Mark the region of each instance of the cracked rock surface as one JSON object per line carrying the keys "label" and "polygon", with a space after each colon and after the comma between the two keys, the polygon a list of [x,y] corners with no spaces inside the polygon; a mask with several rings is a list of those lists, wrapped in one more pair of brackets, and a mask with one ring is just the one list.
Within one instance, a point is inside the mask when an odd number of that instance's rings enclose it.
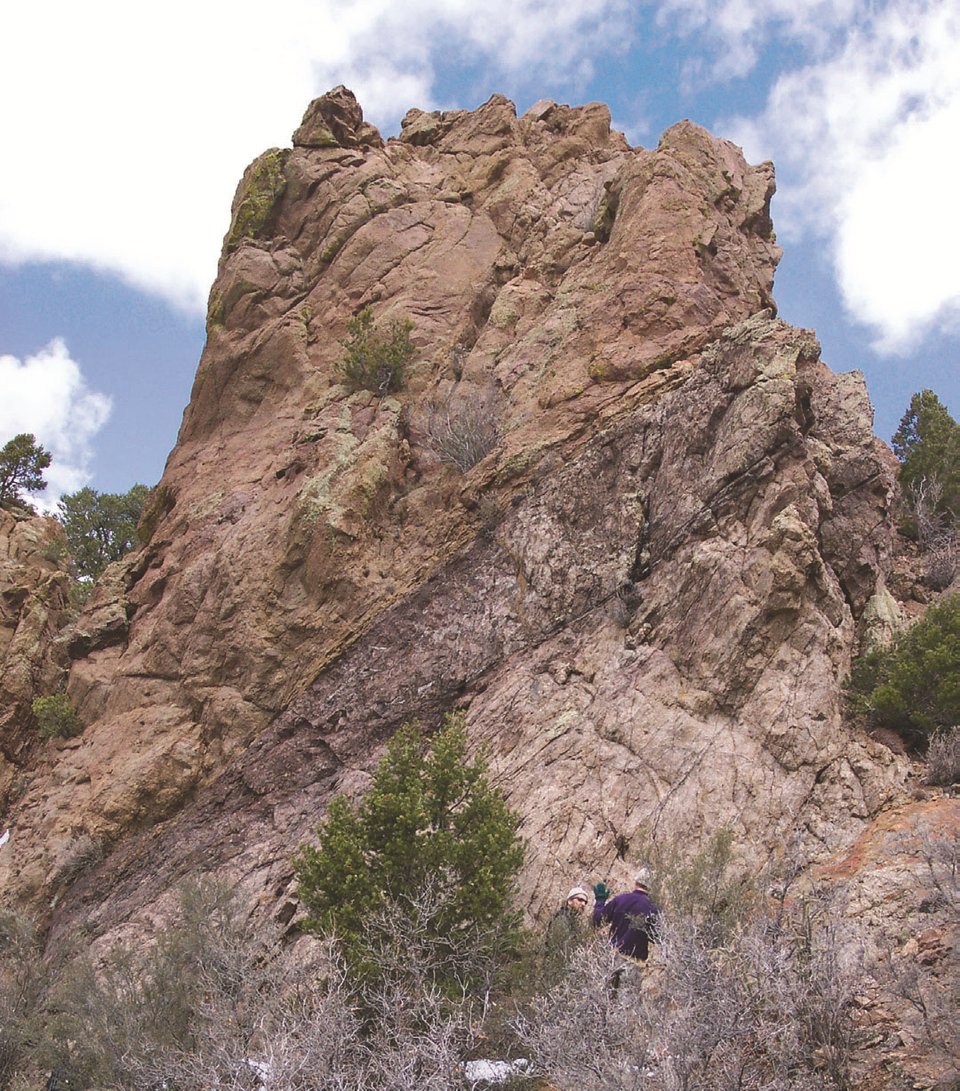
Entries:
{"label": "cracked rock surface", "polygon": [[[908,761],[843,725],[840,687],[858,638],[857,624],[888,566],[893,457],[875,437],[862,377],[831,373],[812,334],[777,320],[771,292],[779,252],[771,227],[772,165],[748,166],[738,149],[685,121],[666,132],[655,150],[629,148],[603,107],[539,103],[522,117],[499,95],[473,112],[408,113],[400,138],[384,142],[343,87],[311,104],[290,149],[268,151],[243,175],[210,304],[207,341],[179,438],[144,522],[146,546],[111,569],[61,644],[69,656],[68,691],[87,727],[81,739],[45,748],[15,805],[17,852],[0,852],[0,891],[48,912],[54,939],[82,920],[104,937],[142,930],[183,874],[216,870],[239,882],[264,913],[290,914],[293,850],[312,830],[332,792],[361,790],[386,738],[413,716],[432,729],[449,708],[467,707],[470,738],[484,747],[531,845],[520,885],[531,916],[542,914],[573,881],[626,879],[644,835],[693,846],[725,824],[758,861],[799,826],[824,860],[848,845],[901,790]],[[412,318],[418,357],[408,387],[385,398],[345,388],[336,371],[349,318],[368,304],[378,320]],[[463,405],[481,394],[497,419],[498,443],[465,474],[439,461],[423,423],[430,404]],[[81,841],[101,847],[86,868],[66,867]]]}

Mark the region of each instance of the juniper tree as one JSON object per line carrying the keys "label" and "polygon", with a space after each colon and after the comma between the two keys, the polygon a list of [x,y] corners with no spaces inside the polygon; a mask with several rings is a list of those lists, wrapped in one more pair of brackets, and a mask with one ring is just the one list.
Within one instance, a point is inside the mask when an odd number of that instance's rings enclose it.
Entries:
{"label": "juniper tree", "polygon": [[88,486],[60,499],[58,516],[65,529],[69,550],[75,562],[78,576],[95,581],[108,564],[119,559],[133,548],[136,542],[136,528],[150,491],[147,486],[137,484],[124,494],[102,493]]}
{"label": "juniper tree", "polygon": [[341,795],[331,801],[326,818],[317,828],[318,844],[302,845],[294,861],[301,900],[308,912],[308,927],[318,933],[335,935],[345,957],[358,970],[370,969],[370,957],[384,938],[371,934],[393,915],[415,918],[429,931],[439,958],[468,946],[478,949],[513,939],[519,921],[511,907],[515,877],[524,855],[516,821],[499,790],[489,784],[484,757],[469,758],[463,714],[452,714],[427,746],[417,723],[406,724],[392,739],[375,773],[369,793],[356,806]]}
{"label": "juniper tree", "polygon": [[889,647],[876,648],[855,663],[850,682],[852,705],[857,711],[864,712],[874,721],[897,729],[922,742],[935,734],[960,722],[960,594],[943,598],[928,610],[922,619],[898,635]]}
{"label": "juniper tree", "polygon": [[371,308],[366,306],[348,322],[346,338],[341,341],[345,354],[336,366],[336,371],[345,384],[355,389],[367,389],[382,397],[403,388],[416,350],[410,338],[414,323],[408,319],[393,319],[383,328],[375,322]]}

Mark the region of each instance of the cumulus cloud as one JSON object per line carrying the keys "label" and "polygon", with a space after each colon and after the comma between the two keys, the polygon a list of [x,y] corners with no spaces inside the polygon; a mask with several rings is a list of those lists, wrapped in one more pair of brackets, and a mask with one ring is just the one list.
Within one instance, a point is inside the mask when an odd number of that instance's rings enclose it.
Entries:
{"label": "cumulus cloud", "polygon": [[862,0],[659,0],[657,16],[660,25],[670,27],[682,34],[698,34],[710,40],[717,47],[712,60],[713,76],[723,78],[748,75],[772,39],[783,39],[800,42],[808,49],[818,50],[827,48],[838,28],[846,28],[862,8]]}
{"label": "cumulus cloud", "polygon": [[828,55],[779,77],[761,117],[730,124],[751,157],[775,159],[781,188],[776,219],[789,238],[817,234],[829,239],[844,303],[852,315],[875,329],[878,350],[903,352],[932,330],[953,328],[960,313],[960,268],[954,257],[960,244],[960,222],[954,212],[955,180],[960,169],[960,12],[951,0],[896,0],[847,26]]}
{"label": "cumulus cloud", "polygon": [[78,364],[71,358],[66,345],[61,339],[55,339],[38,352],[22,361],[12,355],[0,355],[0,388],[5,393],[0,408],[0,445],[19,433],[32,433],[53,458],[45,476],[48,488],[34,499],[38,507],[46,511],[53,511],[60,496],[83,487],[91,479],[92,441],[111,414],[111,398],[88,389]]}
{"label": "cumulus cloud", "polygon": [[626,0],[491,0],[480,6],[469,0],[365,0],[348,6],[336,0],[277,0],[268,11],[252,0],[198,4],[192,0],[169,0],[163,5],[132,5],[124,0],[54,0],[44,4],[15,4],[5,15],[0,47],[0,100],[17,106],[0,112],[0,145],[8,151],[0,203],[0,261],[70,260],[119,274],[132,284],[200,313],[213,276],[234,189],[247,163],[268,147],[286,145],[309,100],[338,82],[353,87],[373,123],[391,128],[410,105],[434,106],[432,90],[436,63],[482,65],[493,79],[500,73],[522,74],[542,86],[578,70],[586,80],[599,44],[626,40],[613,27],[630,7]]}

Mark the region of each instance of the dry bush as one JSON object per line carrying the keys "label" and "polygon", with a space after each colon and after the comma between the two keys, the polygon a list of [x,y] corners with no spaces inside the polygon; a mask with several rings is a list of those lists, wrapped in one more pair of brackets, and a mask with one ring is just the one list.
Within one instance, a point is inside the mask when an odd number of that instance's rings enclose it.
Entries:
{"label": "dry bush", "polygon": [[[374,1088],[390,1091],[445,1091],[459,1085],[464,1057],[474,1041],[484,1013],[484,1001],[473,1002],[472,991],[485,968],[463,958],[451,966],[448,945],[438,945],[430,930],[430,914],[426,904],[423,913],[396,917],[392,943],[386,943],[386,922],[377,922],[379,975],[358,982],[331,956],[322,975],[295,962],[271,959],[251,965],[239,990],[217,976],[203,980],[202,1001],[195,1013],[196,1029],[189,1047],[169,1050],[159,1063],[155,1059],[137,1087],[146,1091],[161,1078],[180,1091],[200,1091],[214,1087],[236,1091],[251,1091],[265,1085],[275,1091],[329,1091],[345,1088]],[[462,989],[450,993],[449,981],[462,977]],[[445,989],[436,984],[438,977],[449,985]]]}
{"label": "dry bush", "polygon": [[[957,1013],[960,1008],[960,984],[955,966],[950,981],[945,981],[941,975],[935,975],[913,954],[888,954],[881,979],[899,1001],[906,1003],[913,1013],[912,1022],[927,1058],[939,1066],[943,1071],[952,1073],[954,1080],[960,1079],[960,1040],[957,1033]],[[957,1084],[946,1083],[942,1086],[953,1087]]]}
{"label": "dry bush", "polygon": [[34,928],[30,922],[15,913],[2,913],[0,917],[0,1088],[9,1087],[12,1078],[32,1051],[39,1031],[38,1020],[42,999],[48,980],[48,971],[44,964]]}
{"label": "dry bush", "polygon": [[[728,828],[720,828],[713,833],[700,850],[691,856],[681,855],[672,844],[662,845],[643,830],[635,837],[631,846],[651,872],[650,889],[655,902],[665,914],[694,918],[712,932],[716,944],[735,929],[756,906],[757,888],[751,876],[736,865],[733,833]],[[800,869],[792,847],[781,863],[781,873],[775,877],[779,887],[792,884]],[[769,885],[772,875],[761,886]]]}
{"label": "dry bush", "polygon": [[376,975],[363,979],[354,997],[365,1019],[364,1068],[370,1083],[359,1085],[398,1091],[443,1091],[462,1086],[464,1061],[482,1040],[489,1013],[490,997],[514,950],[517,930],[507,916],[498,927],[480,929],[473,926],[461,929],[453,946],[441,926],[442,883],[435,880],[416,893],[400,913],[386,913],[371,922],[370,936],[375,938]]}
{"label": "dry bush", "polygon": [[626,629],[642,604],[642,590],[639,584],[626,580],[608,600],[607,612],[616,625]]}
{"label": "dry bush", "polygon": [[937,1067],[944,1075],[943,1086],[957,1086],[960,1081],[960,1037],[957,1033],[957,1012],[960,1008],[960,962],[954,938],[960,933],[960,845],[956,838],[926,835],[918,842],[904,842],[904,852],[919,860],[921,869],[917,879],[927,891],[920,907],[924,917],[924,928],[916,935],[910,935],[899,948],[891,946],[879,971],[880,983],[901,1007],[900,1030],[921,1042],[927,1062]]}
{"label": "dry bush", "polygon": [[[491,1002],[503,970],[511,966],[509,921],[502,936],[461,934],[454,946],[437,934],[437,890],[417,891],[403,911],[370,921],[375,971],[353,976],[336,959],[333,941],[312,961],[281,951],[277,934],[252,928],[223,886],[203,882],[185,887],[179,913],[150,950],[116,947],[99,966],[77,958],[51,998],[45,1042],[26,1041],[35,1061],[65,1074],[73,1091],[209,1091],[363,1091],[450,1091],[467,1086],[463,1068],[492,1026]],[[637,1091],[648,1086],[663,1091],[806,1091],[844,1088],[853,1035],[850,1005],[856,947],[839,932],[824,904],[791,899],[792,869],[781,881],[774,902],[743,896],[743,885],[728,877],[728,841],[722,837],[688,866],[663,875],[665,896],[672,897],[651,962],[618,975],[624,964],[601,931],[572,953],[569,968],[527,1003],[495,1055],[528,1056],[532,1075],[546,1075],[560,1091]],[[936,858],[930,864],[936,882],[949,890],[949,863]],[[17,1047],[12,1068],[24,1072],[23,1050]]]}
{"label": "dry bush", "polygon": [[73,882],[81,873],[99,863],[103,857],[103,847],[101,843],[87,834],[82,833],[71,840],[66,846],[58,862],[56,881],[65,885]]}
{"label": "dry bush", "polygon": [[464,1059],[477,1042],[497,964],[496,943],[487,936],[474,945],[466,935],[456,952],[436,938],[434,899],[427,896],[399,919],[370,921],[376,940],[377,975],[354,977],[337,961],[333,944],[315,961],[281,955],[277,936],[252,929],[241,916],[228,891],[218,884],[202,883],[185,887],[179,914],[149,951],[117,946],[98,967],[88,959],[76,959],[53,996],[45,1041],[38,1053],[46,1070],[57,1070],[74,1091],[157,1091],[162,1088],[180,1091],[334,1091],[369,1088],[387,1091],[445,1091],[462,1085]]}
{"label": "dry bush", "polygon": [[344,1087],[353,1079],[356,1087],[364,1087],[365,1067],[360,1023],[352,1008],[342,975],[331,972],[318,981],[307,967],[274,963],[260,966],[234,1003],[212,983],[195,1012],[196,1030],[190,1042],[151,1058],[138,1069],[135,1086],[144,1090],[164,1085],[183,1091],[198,1091],[214,1087],[232,1091],[254,1091],[265,1086],[282,1091],[318,1091]]}
{"label": "dry bush", "polygon": [[944,502],[944,484],[938,476],[932,474],[914,482],[903,491],[901,498],[906,527],[921,547],[924,566],[923,580],[932,590],[941,591],[949,587],[960,571],[960,543],[958,539],[957,516]]}
{"label": "dry bush", "polygon": [[676,914],[662,919],[658,954],[646,966],[633,969],[619,989],[610,988],[610,979],[617,957],[605,944],[592,945],[577,955],[565,980],[539,1000],[517,1027],[536,1071],[563,1089],[583,1088],[610,1091],[634,1091],[646,1087],[670,1091],[819,1091],[848,1088],[848,1071],[857,1036],[852,1016],[857,950],[833,925],[825,908],[806,903],[785,914],[755,913],[718,947],[715,930],[690,915]]}
{"label": "dry bush", "polygon": [[960,728],[956,726],[935,734],[929,744],[926,756],[927,766],[925,781],[930,786],[950,786],[960,781]]}
{"label": "dry bush", "polygon": [[922,865],[921,880],[929,892],[923,904],[924,909],[940,913],[952,926],[960,924],[960,842],[954,837],[927,835],[921,837],[919,845],[906,849],[918,855]]}
{"label": "dry bush", "polygon": [[515,1029],[533,1074],[548,1078],[557,1088],[584,1091],[634,1091],[645,1086],[655,1045],[644,1032],[647,1028],[638,1017],[640,968],[628,973],[617,990],[612,987],[613,976],[623,965],[623,961],[603,938],[573,951],[567,972],[555,986],[537,998],[516,1018]]}
{"label": "dry bush", "polygon": [[942,591],[950,586],[960,571],[960,542],[953,530],[943,532],[937,536],[929,539],[924,543],[924,582],[935,591]]}
{"label": "dry bush", "polygon": [[485,457],[499,443],[500,433],[499,416],[494,395],[488,391],[478,391],[459,398],[429,401],[422,411],[419,427],[424,437],[424,444],[443,463],[455,466],[461,473],[465,473]]}
{"label": "dry bush", "polygon": [[854,1018],[854,992],[859,980],[860,946],[856,935],[836,922],[839,915],[829,903],[793,893],[803,867],[795,847],[791,845],[776,869],[756,884],[746,883],[733,866],[732,837],[721,829],[692,860],[647,844],[644,858],[652,864],[661,914],[649,963],[631,969],[618,990],[610,986],[618,957],[602,939],[577,953],[565,977],[534,1002],[528,1014],[518,1020],[518,1031],[536,1071],[561,1089],[586,1088],[627,1091],[650,1087],[663,1091],[841,1091],[849,1086],[848,1072],[859,1037]]}
{"label": "dry bush", "polygon": [[53,994],[46,1050],[49,1066],[71,1074],[73,1087],[149,1089],[166,1079],[170,1057],[192,1048],[202,1028],[203,1006],[212,996],[231,1006],[231,1020],[244,1018],[241,998],[249,981],[256,981],[256,967],[262,955],[259,944],[240,923],[229,890],[219,883],[190,883],[182,890],[180,911],[172,926],[162,932],[153,948],[145,949],[116,945],[99,967],[83,955],[70,960]]}

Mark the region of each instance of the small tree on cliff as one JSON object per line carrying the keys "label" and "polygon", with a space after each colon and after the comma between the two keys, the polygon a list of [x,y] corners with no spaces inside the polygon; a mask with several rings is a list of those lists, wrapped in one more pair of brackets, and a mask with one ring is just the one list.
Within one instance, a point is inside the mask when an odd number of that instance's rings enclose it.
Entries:
{"label": "small tree on cliff", "polygon": [[415,354],[415,347],[410,338],[414,323],[408,319],[393,319],[383,329],[374,321],[372,309],[367,305],[347,323],[347,336],[341,343],[344,349],[344,357],[336,366],[336,371],[345,384],[355,389],[367,389],[381,397],[402,389],[406,382],[408,371]]}
{"label": "small tree on cliff", "polygon": [[960,723],[960,595],[952,595],[931,606],[922,619],[898,635],[889,647],[875,648],[854,664],[850,686],[853,709],[868,715],[873,722],[900,730],[919,742],[924,742],[938,732]]}
{"label": "small tree on cliff", "polygon": [[52,461],[51,455],[37,443],[34,434],[22,433],[7,442],[0,451],[0,508],[21,507],[27,506],[23,493],[42,491],[48,486],[42,475]]}
{"label": "small tree on cliff", "polygon": [[922,538],[939,529],[954,526],[960,521],[960,426],[932,390],[924,390],[914,395],[892,441],[893,449],[901,463],[900,482],[905,498],[917,522],[917,530]]}
{"label": "small tree on cliff", "polygon": [[376,933],[398,915],[426,929],[440,965],[446,952],[452,955],[468,947],[476,951],[514,938],[518,920],[511,908],[516,874],[524,854],[515,819],[499,791],[488,783],[483,756],[468,760],[464,715],[452,714],[432,740],[428,750],[417,723],[404,725],[390,742],[366,797],[356,807],[341,795],[332,800],[325,820],[318,827],[318,845],[302,845],[294,861],[301,900],[309,912],[308,927],[322,934],[334,935],[349,965],[360,973],[376,968],[374,955],[386,938]]}

